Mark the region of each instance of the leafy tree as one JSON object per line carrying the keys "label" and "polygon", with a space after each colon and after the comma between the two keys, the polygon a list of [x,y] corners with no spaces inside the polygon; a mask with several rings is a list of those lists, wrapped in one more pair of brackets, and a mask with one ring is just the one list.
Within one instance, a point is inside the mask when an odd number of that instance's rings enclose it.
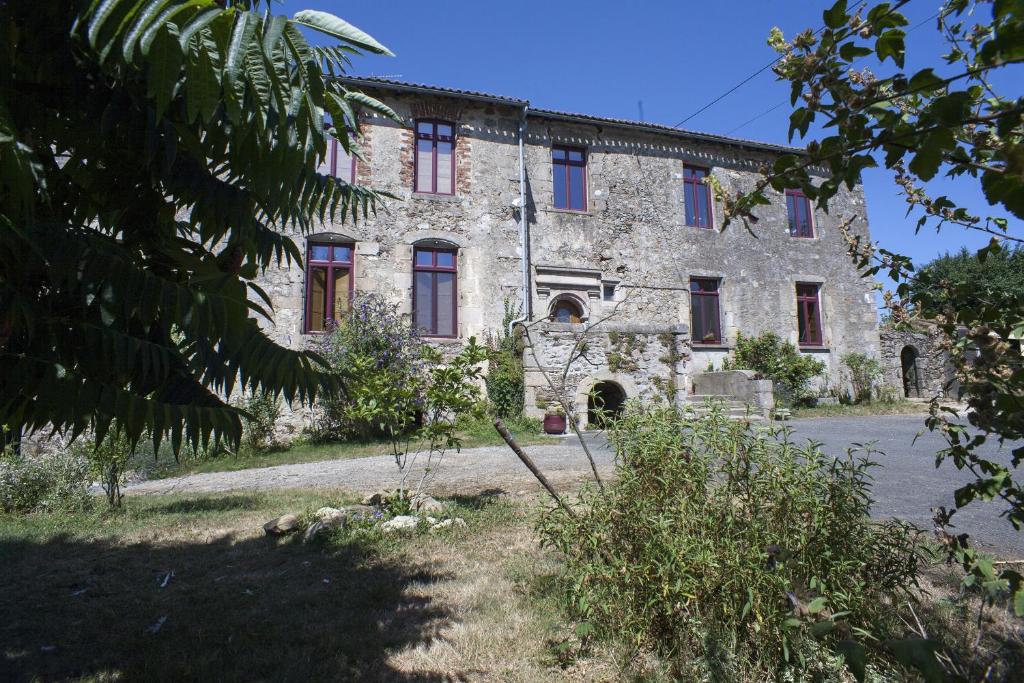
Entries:
{"label": "leafy tree", "polygon": [[504,314],[501,328],[494,337],[488,340],[487,351],[489,365],[485,380],[487,395],[495,416],[505,419],[514,419],[520,417],[523,413],[525,401],[525,374],[522,358],[521,335],[508,333],[509,324],[520,317],[521,307],[506,297],[504,304]]}
{"label": "leafy tree", "polygon": [[[358,106],[395,118],[391,109],[334,79],[359,52],[390,54],[382,44],[334,15],[306,10],[289,17],[275,16],[258,0],[80,0],[73,2],[13,0],[0,4],[0,262],[0,424],[31,432],[45,427],[76,434],[91,428],[102,443],[115,417],[132,445],[149,432],[157,445],[168,436],[174,449],[224,439],[238,443],[242,411],[223,400],[235,387],[310,402],[320,390],[338,383],[315,353],[281,348],[261,331],[257,318],[268,315],[270,300],[253,279],[268,267],[300,261],[301,255],[288,233],[304,233],[327,219],[362,215],[376,207],[380,194],[316,172],[332,137],[351,150]],[[302,28],[333,38],[333,46],[316,48],[305,39]]]}
{"label": "leafy tree", "polygon": [[1024,291],[1024,247],[1018,245],[1013,247],[990,252],[984,261],[978,259],[976,255],[963,248],[956,254],[949,253],[937,258],[920,268],[916,277],[909,281],[909,299],[929,303],[929,310],[920,312],[924,316],[940,315],[947,305],[959,309],[984,305],[994,297],[1012,296],[1017,292]]}
{"label": "leafy tree", "polygon": [[[1022,243],[1019,219],[1024,218],[1024,98],[1021,93],[999,94],[991,77],[1024,62],[1024,1],[945,0],[934,24],[948,48],[942,63],[911,73],[905,69],[907,20],[900,11],[908,0],[849,7],[841,0],[823,13],[824,28],[804,31],[789,40],[774,28],[768,42],[781,54],[773,70],[791,86],[790,134],[811,137],[803,152],[779,156],[750,192],[733,195],[716,186],[728,223],[739,220],[752,231],[759,206],[770,203],[769,192],[799,187],[825,211],[842,184],[854,188],[864,168],[883,167],[890,170],[911,211],[918,213],[917,227],[958,228],[991,235],[991,242],[974,254],[980,266],[1005,251],[1004,243]],[[1024,446],[1013,449],[1010,466],[984,458],[977,449],[988,440],[1010,441],[1024,438],[1024,362],[1018,342],[1024,334],[1024,290],[1008,290],[965,307],[965,287],[918,269],[909,257],[880,248],[848,229],[855,217],[845,215],[841,221],[851,257],[867,277],[885,271],[898,284],[895,294],[885,294],[894,322],[904,323],[923,313],[934,314],[959,379],[967,394],[969,426],[934,402],[928,426],[944,435],[948,446],[936,456],[972,473],[976,479],[955,492],[955,507],[938,515],[938,524],[947,525],[956,510],[976,499],[1002,499],[1005,516],[1018,530],[1024,522],[1024,488],[1014,472],[1024,457]],[[968,581],[983,587],[993,599],[1009,590],[1019,614],[1024,614],[1024,581],[1016,570],[995,571],[992,564],[976,554],[965,535],[947,538],[953,555],[969,570]],[[989,203],[1013,218],[975,216],[948,196],[931,196],[927,183],[941,173],[962,183],[977,182]],[[807,135],[814,123],[822,137]],[[873,70],[861,61],[874,59]]]}

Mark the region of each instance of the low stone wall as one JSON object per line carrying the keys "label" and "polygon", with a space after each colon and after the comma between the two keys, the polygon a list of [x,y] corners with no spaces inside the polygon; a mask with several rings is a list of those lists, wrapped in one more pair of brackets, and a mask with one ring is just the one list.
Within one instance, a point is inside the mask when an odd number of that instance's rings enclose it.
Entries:
{"label": "low stone wall", "polygon": [[936,396],[955,399],[959,396],[959,385],[955,381],[948,354],[941,346],[942,332],[932,327],[923,327],[915,331],[880,330],[881,361],[885,370],[885,384],[900,388],[906,398],[930,399]]}
{"label": "low stone wall", "polygon": [[749,370],[734,370],[695,374],[692,379],[695,395],[705,395],[728,396],[755,408],[763,414],[767,415],[774,407],[773,387],[771,380],[756,379],[756,372]]}

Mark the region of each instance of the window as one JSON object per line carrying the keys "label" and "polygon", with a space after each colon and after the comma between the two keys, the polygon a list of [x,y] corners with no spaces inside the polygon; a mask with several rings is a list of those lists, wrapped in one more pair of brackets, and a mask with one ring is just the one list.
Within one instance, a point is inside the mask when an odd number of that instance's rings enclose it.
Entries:
{"label": "window", "polygon": [[552,173],[554,204],[555,208],[576,211],[586,211],[587,207],[586,196],[586,153],[584,149],[555,146],[552,149]]}
{"label": "window", "polygon": [[450,195],[454,194],[455,181],[454,126],[449,122],[422,120],[416,122],[415,177],[414,192]]}
{"label": "window", "polygon": [[810,238],[814,237],[811,206],[808,198],[800,190],[786,190],[785,194],[787,207],[790,233],[792,237]]}
{"label": "window", "polygon": [[336,177],[349,183],[355,183],[355,157],[346,152],[338,140],[331,138],[329,142],[327,161],[327,171],[331,175]]}
{"label": "window", "polygon": [[555,322],[564,323],[581,323],[583,318],[583,313],[579,305],[569,299],[564,298],[556,301],[551,312],[550,319]]}
{"label": "window", "polygon": [[306,305],[305,332],[323,332],[327,330],[329,322],[336,319],[349,310],[353,288],[353,245],[324,244],[310,243],[307,252],[306,283]]}
{"label": "window", "polygon": [[602,295],[604,301],[614,301],[615,297],[616,284],[603,284],[602,289]]}
{"label": "window", "polygon": [[797,283],[796,292],[798,312],[798,320],[799,342],[800,346],[823,346],[823,340],[819,297],[820,285],[813,284]]}
{"label": "window", "polygon": [[712,228],[712,221],[710,188],[703,181],[709,174],[708,169],[696,167],[684,167],[683,178],[684,201],[687,226],[706,228]]}
{"label": "window", "polygon": [[441,248],[415,247],[414,252],[413,317],[415,326],[422,334],[440,337],[455,337],[457,326],[456,312],[457,254],[455,248]]}
{"label": "window", "polygon": [[719,303],[719,281],[715,279],[691,279],[690,284],[691,324],[694,344],[720,344],[722,340]]}

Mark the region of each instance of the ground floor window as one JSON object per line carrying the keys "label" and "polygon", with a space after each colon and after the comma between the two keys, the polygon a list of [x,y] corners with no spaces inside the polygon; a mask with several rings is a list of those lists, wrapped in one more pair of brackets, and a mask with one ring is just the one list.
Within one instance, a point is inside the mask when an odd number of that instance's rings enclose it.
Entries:
{"label": "ground floor window", "polygon": [[798,313],[798,322],[799,342],[800,346],[819,346],[823,345],[820,304],[820,284],[797,283],[796,290]]}
{"label": "ground floor window", "polygon": [[453,248],[414,247],[413,313],[414,324],[421,334],[439,337],[457,337],[457,251]]}
{"label": "ground floor window", "polygon": [[691,322],[692,332],[692,339],[695,344],[720,344],[722,339],[719,300],[719,283],[717,279],[695,278],[690,281]]}
{"label": "ground floor window", "polygon": [[335,244],[311,242],[308,246],[306,268],[306,291],[305,329],[306,333],[325,332],[331,323],[350,309],[353,286],[353,258],[354,246],[350,244]]}

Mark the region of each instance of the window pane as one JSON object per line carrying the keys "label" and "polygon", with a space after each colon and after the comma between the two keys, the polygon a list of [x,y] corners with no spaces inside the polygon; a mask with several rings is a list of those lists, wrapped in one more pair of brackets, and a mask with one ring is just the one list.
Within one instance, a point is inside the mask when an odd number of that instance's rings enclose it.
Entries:
{"label": "window pane", "polygon": [[552,159],[556,161],[561,161],[566,159],[566,152],[564,149],[554,148],[552,151]]}
{"label": "window pane", "polygon": [[704,297],[697,295],[691,297],[691,315],[692,337],[695,342],[700,342],[703,338],[706,332],[704,328],[704,318],[703,313]]}
{"label": "window pane", "polygon": [[453,132],[452,130],[452,126],[445,124],[437,124],[437,134],[440,136],[451,137]]}
{"label": "window pane", "polygon": [[347,246],[335,246],[333,249],[333,261],[350,262],[351,260],[351,247]]}
{"label": "window pane", "polygon": [[709,188],[705,185],[701,184],[694,187],[697,197],[697,218],[699,227],[710,227]]}
{"label": "window pane", "polygon": [[310,268],[309,273],[310,280],[309,289],[309,307],[308,330],[313,331],[324,331],[326,318],[327,288],[327,272],[325,268]]}
{"label": "window pane", "polygon": [[433,265],[433,251],[419,249],[415,251],[415,264],[419,266],[429,266]]}
{"label": "window pane", "polygon": [[709,296],[705,298],[704,306],[705,324],[705,334],[704,338],[706,342],[713,343],[720,341],[721,336],[720,329],[720,323],[718,303],[718,297]]}
{"label": "window pane", "polygon": [[585,168],[581,166],[569,166],[569,172],[570,194],[570,203],[569,208],[582,211],[586,209],[585,199],[584,184]]}
{"label": "window pane", "polygon": [[569,208],[568,201],[568,193],[566,185],[566,168],[564,164],[553,164],[553,186],[554,204],[555,208],[565,209]]}
{"label": "window pane", "polygon": [[799,225],[799,235],[805,237],[812,237],[812,232],[810,218],[810,204],[808,199],[804,197],[798,197],[796,202],[799,209],[798,213]]}
{"label": "window pane", "polygon": [[416,272],[414,284],[415,293],[414,304],[414,324],[417,329],[428,334],[433,332],[432,328],[433,316],[433,273],[425,272]]}
{"label": "window pane", "polygon": [[807,318],[808,343],[815,344],[821,343],[821,331],[819,327],[818,305],[816,301],[810,301],[806,303]]}
{"label": "window pane", "polygon": [[439,142],[437,145],[437,185],[436,192],[445,194],[453,194],[452,161],[452,143],[448,142]]}
{"label": "window pane", "polygon": [[415,190],[421,192],[433,192],[433,143],[428,140],[419,140],[417,143],[417,173]]}
{"label": "window pane", "polygon": [[417,126],[417,130],[419,133],[432,134],[433,130],[433,124],[428,122],[420,122]]}
{"label": "window pane", "polygon": [[318,261],[330,261],[330,247],[325,245],[312,245],[310,252],[310,259]]}
{"label": "window pane", "polygon": [[352,156],[344,151],[344,149],[334,141],[337,146],[336,156],[337,162],[335,168],[335,176],[347,182],[351,182],[353,178],[353,166],[354,160]]}
{"label": "window pane", "polygon": [[570,150],[568,153],[568,157],[570,161],[579,162],[583,162],[583,152],[578,150]]}
{"label": "window pane", "polygon": [[454,253],[440,251],[436,253],[437,266],[450,268],[454,266]]}
{"label": "window pane", "polygon": [[350,309],[350,292],[351,274],[349,269],[345,268],[335,268],[333,271],[333,293],[334,297],[333,308],[333,315],[334,319],[338,319]]}
{"label": "window pane", "polygon": [[797,220],[795,203],[795,199],[792,194],[787,194],[786,197],[787,212],[790,231],[791,235],[797,235]]}
{"label": "window pane", "polygon": [[694,187],[691,183],[684,184],[684,197],[686,220],[686,225],[691,226],[697,226],[696,213],[696,203],[694,197]]}
{"label": "window pane", "polygon": [[454,302],[455,290],[455,273],[436,273],[437,319],[437,325],[436,334],[444,336],[455,336]]}

